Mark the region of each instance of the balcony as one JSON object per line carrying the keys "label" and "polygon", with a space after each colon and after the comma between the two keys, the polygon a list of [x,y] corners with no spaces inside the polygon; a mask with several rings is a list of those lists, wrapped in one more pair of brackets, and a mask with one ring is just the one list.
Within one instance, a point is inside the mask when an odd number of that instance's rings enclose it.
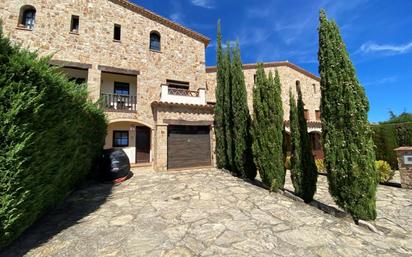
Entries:
{"label": "balcony", "polygon": [[195,91],[183,88],[170,87],[167,85],[162,85],[161,88],[161,102],[177,103],[186,104],[202,105],[206,105],[205,89],[199,89]]}
{"label": "balcony", "polygon": [[107,109],[105,110],[126,111],[136,111],[137,109],[136,104],[137,100],[136,96],[125,95],[111,94],[101,94],[101,102],[102,108]]}

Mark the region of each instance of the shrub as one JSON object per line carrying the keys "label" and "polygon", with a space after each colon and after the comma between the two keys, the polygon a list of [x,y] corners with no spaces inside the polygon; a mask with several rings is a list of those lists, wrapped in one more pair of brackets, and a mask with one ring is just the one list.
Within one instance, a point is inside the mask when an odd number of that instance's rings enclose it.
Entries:
{"label": "shrub", "polygon": [[48,65],[49,58],[39,59],[35,53],[31,53],[17,46],[11,45],[10,41],[2,35],[0,30],[0,139],[0,248],[6,245],[16,238],[28,227],[48,210],[63,200],[88,174],[92,167],[92,163],[99,155],[104,142],[106,131],[106,124],[103,112],[87,100],[86,88],[77,86],[53,68]]}
{"label": "shrub", "polygon": [[375,161],[375,166],[377,171],[379,175],[379,179],[380,183],[384,183],[387,182],[393,178],[395,172],[392,170],[388,162],[381,160],[377,161]]}
{"label": "shrub", "polygon": [[291,156],[287,156],[285,162],[285,170],[290,170],[291,168]]}
{"label": "shrub", "polygon": [[316,159],[315,162],[317,169],[318,172],[321,173],[326,174],[327,172],[325,168],[324,161],[323,159]]}

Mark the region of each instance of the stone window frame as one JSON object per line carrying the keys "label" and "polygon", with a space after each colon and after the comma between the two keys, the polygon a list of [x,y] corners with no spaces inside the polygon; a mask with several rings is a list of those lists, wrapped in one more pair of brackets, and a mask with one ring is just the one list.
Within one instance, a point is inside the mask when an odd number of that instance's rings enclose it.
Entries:
{"label": "stone window frame", "polygon": [[[71,15],[70,28],[70,32],[71,34],[75,34],[77,35],[79,34],[80,26],[80,16],[78,15]],[[77,27],[75,30],[75,26],[77,25]]]}
{"label": "stone window frame", "polygon": [[[116,42],[121,42],[121,34],[122,34],[121,32],[122,28],[120,24],[116,23],[114,23],[113,32],[113,41]],[[118,38],[117,36],[118,33]]]}
{"label": "stone window frame", "polygon": [[[161,35],[158,31],[154,30],[153,29],[150,33],[149,40],[149,48],[151,51],[160,52],[161,52]],[[153,36],[157,36],[158,38],[158,46],[152,44],[154,43],[152,37]]]}
{"label": "stone window frame", "polygon": [[[18,23],[17,27],[21,29],[29,30],[33,30],[35,26],[36,20],[36,15],[37,11],[35,7],[32,5],[23,5],[20,9],[19,17],[18,19]],[[29,17],[33,20],[32,21],[29,25],[27,22],[28,17],[26,16],[30,13],[31,13],[33,17]]]}

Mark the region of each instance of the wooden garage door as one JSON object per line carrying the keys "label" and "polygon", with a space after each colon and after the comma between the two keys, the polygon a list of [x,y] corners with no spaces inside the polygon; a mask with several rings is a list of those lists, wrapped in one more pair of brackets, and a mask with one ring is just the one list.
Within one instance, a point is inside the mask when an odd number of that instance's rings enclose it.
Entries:
{"label": "wooden garage door", "polygon": [[174,126],[168,125],[168,169],[180,168],[184,168],[204,166],[210,166],[211,164],[210,130],[208,126]]}

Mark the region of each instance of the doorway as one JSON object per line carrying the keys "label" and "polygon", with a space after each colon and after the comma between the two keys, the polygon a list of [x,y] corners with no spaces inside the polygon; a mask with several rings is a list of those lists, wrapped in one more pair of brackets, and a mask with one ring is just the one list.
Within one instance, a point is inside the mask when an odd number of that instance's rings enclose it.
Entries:
{"label": "doorway", "polygon": [[147,127],[138,126],[137,128],[136,126],[136,163],[148,163],[150,162],[150,158],[151,138],[151,129]]}

